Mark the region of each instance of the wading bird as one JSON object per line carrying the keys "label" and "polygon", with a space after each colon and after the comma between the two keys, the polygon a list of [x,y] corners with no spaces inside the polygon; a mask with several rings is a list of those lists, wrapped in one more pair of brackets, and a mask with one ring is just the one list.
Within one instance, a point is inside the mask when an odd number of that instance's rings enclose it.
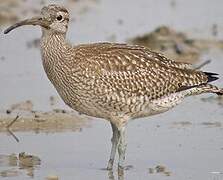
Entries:
{"label": "wading bird", "polygon": [[190,64],[186,63],[176,62],[167,58],[160,54],[152,51],[145,47],[132,45],[113,43],[98,43],[73,46],[66,41],[66,35],[68,27],[69,17],[69,13],[64,7],[57,5],[49,5],[42,8],[40,16],[25,20],[17,23],[6,29],[4,33],[7,33],[20,26],[27,25],[37,25],[42,28],[41,49],[42,61],[44,69],[48,77],[65,103],[73,109],[81,113],[91,116],[105,119],[109,121],[113,132],[111,153],[107,169],[112,169],[116,151],[119,153],[118,168],[123,170],[124,166],[126,147],[125,133],[128,121],[136,118],[145,117],[165,112],[183,101],[184,97],[206,93],[214,93],[219,95],[223,95],[223,90],[209,83],[217,79],[216,74],[193,69]]}

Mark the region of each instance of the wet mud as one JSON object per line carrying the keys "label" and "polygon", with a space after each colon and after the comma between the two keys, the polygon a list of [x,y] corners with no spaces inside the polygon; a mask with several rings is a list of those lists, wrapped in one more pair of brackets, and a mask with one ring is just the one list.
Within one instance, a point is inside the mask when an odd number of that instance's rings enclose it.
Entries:
{"label": "wet mud", "polygon": [[27,154],[24,152],[22,152],[17,155],[15,154],[3,155],[5,154],[0,154],[0,169],[4,169],[5,170],[0,170],[0,176],[3,177],[14,177],[18,176],[23,172],[25,172],[26,175],[30,177],[34,177],[34,172],[35,168],[39,168],[38,167],[41,163],[41,161],[39,157],[32,155]]}
{"label": "wet mud", "polygon": [[43,132],[47,133],[52,132],[77,131],[81,131],[83,127],[89,127],[89,120],[85,117],[81,117],[75,113],[73,112],[68,112],[64,110],[60,109],[55,109],[55,110],[48,112],[40,112],[36,111],[30,112],[24,112],[20,113],[21,115],[20,114],[16,120],[15,118],[17,113],[13,113],[9,115],[1,115],[0,122],[0,132],[7,132],[10,124],[10,130],[13,132],[21,131],[24,132],[33,132],[38,133]]}
{"label": "wet mud", "polygon": [[157,165],[157,166],[153,168],[149,168],[148,171],[149,169],[149,174],[154,174],[155,173],[162,174],[166,176],[171,176],[171,172],[167,170],[167,167],[163,165]]}
{"label": "wet mud", "polygon": [[178,32],[173,29],[166,26],[163,26],[159,27],[153,31],[146,34],[135,37],[127,41],[130,42],[130,43],[148,47],[153,50],[162,53],[166,55],[171,59],[182,62],[195,63],[200,59],[201,54],[208,50],[212,48],[219,48],[223,50],[223,41],[219,40],[198,39],[194,39],[190,38],[183,32]]}
{"label": "wet mud", "polygon": [[[189,99],[175,109],[159,116],[145,118],[129,123],[128,132],[128,145],[126,161],[130,168],[122,174],[118,174],[116,164],[113,171],[101,171],[106,166],[110,148],[111,130],[108,122],[81,115],[67,108],[44,75],[40,60],[39,45],[39,35],[31,27],[23,31],[22,29],[9,36],[1,36],[0,61],[0,142],[0,179],[11,179],[22,180],[27,178],[52,180],[67,179],[95,179],[124,180],[147,179],[161,180],[166,179],[181,180],[192,179],[201,180],[205,179],[216,180],[223,180],[223,160],[222,155],[223,149],[222,138],[223,124],[222,120],[223,114],[222,108],[223,97],[205,95]],[[146,0],[132,1],[124,0],[120,5],[110,1],[98,0],[67,0],[62,2],[72,13],[68,36],[74,44],[103,41],[124,42],[146,46],[160,52],[173,59],[200,65],[206,60],[212,60],[202,68],[206,71],[212,71],[218,73],[223,77],[222,71],[223,67],[223,40],[222,28],[216,18],[222,13],[219,2],[201,1],[150,1]],[[38,14],[42,5],[49,4],[46,0],[34,1],[2,0],[0,4],[0,18],[1,30],[8,25],[25,18]],[[205,8],[209,12],[209,6],[213,5],[217,14],[208,16],[206,21],[211,23],[204,27],[200,23],[202,18],[188,20],[179,18],[183,7],[185,15],[187,8],[193,6],[196,10],[190,8],[190,12],[195,18],[199,13],[205,16]],[[223,82],[220,78],[215,84],[222,86]],[[200,26],[200,33],[192,29]],[[205,7],[198,6],[197,2],[204,3]],[[198,38],[189,34],[201,34]],[[164,8],[154,12],[157,7]],[[149,18],[149,23],[145,21],[145,17]],[[167,13],[167,19],[162,15]],[[131,13],[126,12],[127,7]],[[183,24],[180,29],[178,24]],[[164,26],[160,24],[169,24]]]}

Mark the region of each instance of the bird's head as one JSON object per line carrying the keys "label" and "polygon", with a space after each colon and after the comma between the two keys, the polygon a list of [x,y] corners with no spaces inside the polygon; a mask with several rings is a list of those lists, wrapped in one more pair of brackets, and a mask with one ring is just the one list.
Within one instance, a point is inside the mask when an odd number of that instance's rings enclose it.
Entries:
{"label": "bird's head", "polygon": [[67,32],[69,19],[69,12],[63,7],[58,5],[52,4],[42,8],[41,13],[39,16],[24,20],[17,23],[11,26],[4,31],[5,34],[9,33],[12,30],[18,27],[25,25],[38,25],[42,27],[44,31],[50,32],[59,33],[65,34]]}

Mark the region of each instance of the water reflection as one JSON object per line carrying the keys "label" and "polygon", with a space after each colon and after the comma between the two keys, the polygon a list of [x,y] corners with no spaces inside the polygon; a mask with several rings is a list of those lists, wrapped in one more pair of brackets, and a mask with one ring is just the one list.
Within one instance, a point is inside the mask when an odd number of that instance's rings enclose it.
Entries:
{"label": "water reflection", "polygon": [[20,152],[18,156],[16,154],[4,155],[5,154],[0,155],[0,176],[3,177],[10,177],[19,176],[22,172],[23,169],[29,177],[34,177],[34,170],[40,166],[41,162],[40,158],[36,156],[32,155],[29,155],[24,152]]}
{"label": "water reflection", "polygon": [[[117,174],[118,178],[117,180],[124,180],[124,169],[119,169]],[[113,170],[109,170],[108,173],[108,179],[111,180],[116,180],[116,178],[115,178]]]}

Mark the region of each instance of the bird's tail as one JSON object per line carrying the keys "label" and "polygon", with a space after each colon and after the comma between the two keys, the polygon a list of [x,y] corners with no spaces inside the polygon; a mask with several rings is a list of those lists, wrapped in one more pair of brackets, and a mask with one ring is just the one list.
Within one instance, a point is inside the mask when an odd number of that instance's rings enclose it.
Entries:
{"label": "bird's tail", "polygon": [[214,93],[218,95],[223,95],[223,89],[211,84],[206,84],[202,85],[192,88],[188,90],[187,91],[186,96],[192,95],[196,95],[204,93]]}
{"label": "bird's tail", "polygon": [[220,89],[219,92],[216,92],[217,95],[222,96],[223,96],[223,89]]}
{"label": "bird's tail", "polygon": [[208,83],[216,80],[220,78],[218,77],[216,77],[220,74],[208,72],[204,72],[208,79]]}
{"label": "bird's tail", "polygon": [[[209,84],[205,84],[207,85],[203,85],[205,86],[203,87],[205,91],[213,93],[216,93],[218,95],[223,95],[223,89],[221,88],[217,88],[219,87]],[[208,79],[208,83],[216,80],[220,78],[218,77],[216,77],[220,74],[208,72],[203,72],[207,75]]]}

